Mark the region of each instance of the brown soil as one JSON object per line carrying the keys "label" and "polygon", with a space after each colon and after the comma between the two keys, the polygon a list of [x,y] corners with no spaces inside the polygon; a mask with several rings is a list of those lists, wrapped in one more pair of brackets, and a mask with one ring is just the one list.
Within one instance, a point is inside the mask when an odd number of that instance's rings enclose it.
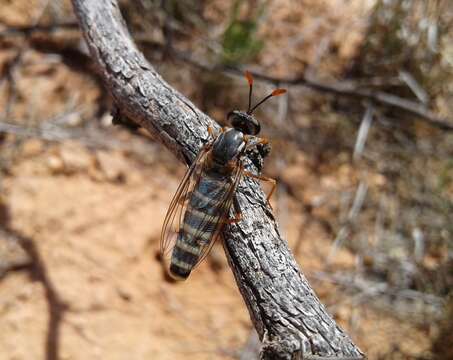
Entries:
{"label": "brown soil", "polygon": [[[161,263],[156,257],[161,226],[166,209],[179,178],[158,164],[145,167],[121,153],[90,152],[76,143],[69,142],[40,150],[35,139],[23,146],[29,153],[22,154],[3,183],[12,221],[12,227],[33,238],[53,284],[63,301],[69,305],[60,328],[61,338],[59,345],[62,359],[151,359],[211,359],[232,358],[246,342],[251,330],[249,317],[220,248],[215,250],[216,271],[211,270],[213,260],[203,263],[185,283],[170,283],[166,281]],[[23,273],[13,273],[4,278],[0,287],[0,307],[2,334],[0,338],[0,353],[7,359],[44,359],[44,345],[48,327],[48,314],[45,294],[40,283],[32,281]],[[387,353],[393,345],[399,344],[412,354],[427,349],[430,343],[423,332],[367,307],[356,307],[353,299],[338,295],[333,285],[313,280],[313,285],[324,302],[331,305],[331,312],[371,358]],[[319,226],[315,224],[304,228],[298,258],[302,269],[309,274],[325,268],[324,256],[330,252],[330,240]],[[290,245],[294,248],[302,220],[295,204],[289,199],[288,211],[277,214]],[[354,255],[342,249],[332,265],[337,269],[351,269],[354,265]],[[111,171],[114,163],[115,175],[105,173],[99,163],[100,158]],[[277,207],[285,200],[277,197]]]}
{"label": "brown soil", "polygon": [[[27,271],[10,271],[0,281],[0,360],[44,359],[46,355],[46,339],[52,328],[59,331],[59,342],[50,345],[59,348],[60,359],[236,359],[250,336],[252,327],[248,313],[236,286],[221,247],[214,248],[211,258],[206,261],[183,283],[168,283],[158,256],[160,230],[166,210],[184,170],[182,166],[172,169],[174,158],[157,144],[147,160],[140,161],[128,151],[115,149],[93,149],[75,141],[46,142],[35,139],[15,143],[15,137],[7,136],[2,147],[2,156],[10,160],[1,183],[2,200],[9,212],[10,227],[33,240],[49,278],[59,296],[68,307],[58,327],[49,326],[48,298],[42,283],[29,277]],[[390,353],[395,346],[411,355],[417,355],[430,348],[429,330],[419,328],[345,294],[330,282],[317,280],[314,274],[318,271],[356,269],[356,255],[342,248],[330,265],[325,262],[326,256],[331,250],[332,238],[320,224],[307,218],[298,202],[284,193],[276,194],[273,205],[283,233],[293,249],[298,249],[297,258],[301,268],[308,276],[317,293],[333,315],[371,359]],[[94,117],[101,91],[92,77],[70,68],[51,57],[29,49],[23,57],[23,64],[16,78],[17,101],[12,113],[16,120],[26,119],[26,125],[34,125],[67,111],[78,109],[72,123],[79,125]],[[319,195],[356,185],[356,175],[348,165],[313,174],[300,153],[295,162],[282,173],[282,178],[299,191],[305,203],[315,202]],[[350,58],[360,37],[361,25],[347,33],[347,18],[331,9],[331,20],[314,26],[317,30],[290,52],[290,57],[306,52],[305,62],[316,62],[316,56],[308,46],[341,22],[340,32],[332,40],[341,60]],[[28,24],[39,12],[25,1],[1,1],[0,19],[10,25]],[[288,31],[277,24],[294,22],[299,26],[310,20],[309,14],[296,9],[290,11],[276,8],[268,29],[287,37]],[[261,56],[265,66],[274,67],[277,75],[287,75],[282,58],[267,50]],[[15,54],[15,45],[9,45],[0,50],[2,66]],[[132,136],[120,130],[112,130],[113,137],[127,143]],[[0,254],[5,259],[12,252],[24,262],[24,254],[17,255],[17,250],[9,249]],[[8,91],[2,88],[0,94],[2,108],[7,103]],[[324,1],[310,10],[320,13],[330,2]],[[330,68],[335,76],[342,65],[337,63]],[[356,13],[363,11],[364,2],[357,1]],[[264,33],[277,43],[280,35]],[[377,177],[369,180],[379,185],[384,179]],[[329,217],[329,212],[318,215]]]}

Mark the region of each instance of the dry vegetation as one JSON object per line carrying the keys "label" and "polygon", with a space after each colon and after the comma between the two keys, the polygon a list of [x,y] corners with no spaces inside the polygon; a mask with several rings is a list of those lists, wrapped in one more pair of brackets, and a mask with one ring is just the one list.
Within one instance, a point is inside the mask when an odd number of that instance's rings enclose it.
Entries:
{"label": "dry vegetation", "polygon": [[[169,201],[184,171],[170,154],[143,132],[111,126],[111,103],[87,56],[69,1],[0,0],[0,355],[0,359],[251,359],[256,346],[252,326],[220,247],[214,249],[210,257],[183,285],[167,282],[156,254],[161,223]],[[277,178],[279,186],[273,203],[279,223],[305,274],[328,309],[371,359],[391,358],[452,359],[453,215],[453,132],[439,128],[396,107],[379,106],[368,101],[318,92],[291,84],[288,97],[268,104],[257,114],[274,148],[264,167],[267,175]],[[453,10],[448,1],[285,0],[255,1],[158,1],[122,1],[123,13],[136,41],[162,76],[222,124],[227,111],[246,106],[247,89],[243,80],[230,69],[242,67],[279,78],[309,77],[392,94],[422,104],[453,126]],[[269,82],[257,82],[256,97],[270,90]]]}

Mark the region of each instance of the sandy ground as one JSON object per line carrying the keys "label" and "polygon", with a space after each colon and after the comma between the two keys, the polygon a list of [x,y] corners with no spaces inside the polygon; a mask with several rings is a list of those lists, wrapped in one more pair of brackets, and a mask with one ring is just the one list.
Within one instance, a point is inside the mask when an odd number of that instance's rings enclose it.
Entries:
{"label": "sandy ground", "polygon": [[[0,279],[0,360],[50,359],[49,354],[57,352],[60,359],[237,359],[253,330],[250,319],[220,246],[214,249],[210,257],[183,283],[169,283],[157,256],[160,231],[166,210],[184,170],[181,166],[172,168],[167,165],[175,160],[156,144],[148,162],[139,161],[127,151],[93,149],[74,141],[47,142],[31,139],[15,145],[13,137],[8,137],[2,149],[2,158],[10,161],[2,177],[0,202],[9,210],[11,228],[32,239],[50,284],[67,309],[49,305],[49,295],[43,283],[24,270],[10,271]],[[331,265],[324,260],[331,249],[332,237],[318,223],[307,218],[300,204],[282,191],[277,191],[273,205],[283,233],[292,248],[297,250],[296,258],[318,294],[333,315],[372,360],[398,347],[410,354],[421,354],[430,347],[428,330],[393,317],[341,292],[330,282],[316,280],[313,272],[328,270],[354,270],[357,258],[347,250],[340,249]],[[262,31],[269,39],[269,44],[260,56],[264,67],[275,69],[276,75],[289,75],[285,60],[300,67],[302,63],[320,62],[320,67],[329,66],[335,76],[342,65],[329,63],[327,53],[315,53],[313,49],[317,38],[328,38],[327,48],[336,47],[342,61],[353,55],[363,24],[356,24],[355,31],[348,32],[347,11],[336,13],[334,7],[350,3],[345,1],[325,2],[302,9],[293,2],[284,1],[285,6],[273,5],[268,28]],[[26,126],[35,126],[64,112],[77,110],[71,121],[75,126],[93,118],[101,91],[91,76],[63,64],[58,56],[29,50],[24,52],[21,66],[15,75],[17,95],[12,113],[17,121],[26,121]],[[281,177],[298,191],[307,204],[323,195],[355,183],[355,175],[348,166],[339,166],[314,175],[301,152],[292,165],[282,172]],[[27,24],[41,14],[36,3],[1,1],[0,20],[13,25]],[[282,57],[276,46],[290,32],[301,27],[308,29]],[[24,261],[24,255],[17,246],[0,247],[0,259],[4,262]],[[2,66],[15,56],[18,44],[10,44],[0,50],[0,61]],[[313,14],[321,14],[328,6],[330,16],[308,26]],[[9,93],[3,85],[0,90],[0,107],[6,108]],[[351,2],[354,11],[360,13],[369,6],[367,1]],[[336,28],[341,30],[333,37],[328,37]],[[125,135],[115,133],[115,139]]]}
{"label": "sandy ground", "polygon": [[[249,317],[220,247],[213,252],[217,271],[212,270],[213,260],[206,261],[184,283],[170,283],[166,281],[161,263],[156,257],[161,226],[166,209],[179,178],[160,165],[142,166],[120,152],[89,151],[73,142],[43,148],[34,142],[25,147],[30,154],[25,153],[4,180],[4,191],[11,213],[12,227],[33,238],[56,292],[68,306],[59,328],[60,339],[57,345],[62,359],[233,359],[248,340],[251,330]],[[24,272],[14,272],[5,277],[0,284],[0,354],[2,359],[44,359],[49,314],[43,285],[29,278]],[[393,344],[399,343],[412,351],[429,346],[422,332],[364,306],[355,308],[353,301],[338,295],[333,285],[314,281],[314,286],[340,323],[348,329],[359,344],[371,356],[388,351]],[[325,265],[324,258],[331,245],[318,226],[312,225],[304,231],[298,259],[304,271],[322,270]],[[297,206],[291,203],[281,225],[294,248],[302,218],[291,212]],[[337,269],[354,267],[354,257],[342,249],[333,264]],[[99,159],[109,165],[110,173],[104,172]]]}
{"label": "sandy ground", "polygon": [[[45,166],[54,155],[41,155],[22,162],[14,170],[14,176],[4,182],[13,221],[12,226],[33,237],[57,292],[69,307],[61,329],[61,359],[99,358],[108,359],[143,358],[173,359],[183,355],[187,358],[212,358],[212,354],[240,346],[248,332],[248,317],[230,273],[225,271],[215,275],[205,264],[189,282],[173,284],[163,281],[163,269],[154,255],[158,248],[158,239],[166,206],[176,185],[176,179],[150,168],[143,172],[133,168],[126,159],[119,156],[125,184],[117,184],[91,177],[82,163],[70,176],[46,173]],[[7,277],[2,283],[0,291],[3,335],[0,339],[1,352],[11,359],[43,358],[43,346],[47,323],[47,313],[45,295],[41,286],[19,273]],[[93,155],[87,153],[77,158],[90,160]],[[69,149],[74,157],[76,146]]]}

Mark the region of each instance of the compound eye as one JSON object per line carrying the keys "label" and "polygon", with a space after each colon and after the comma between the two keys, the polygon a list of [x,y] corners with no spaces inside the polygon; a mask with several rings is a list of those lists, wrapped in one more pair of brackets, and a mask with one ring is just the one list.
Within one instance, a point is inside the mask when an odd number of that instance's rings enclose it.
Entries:
{"label": "compound eye", "polygon": [[260,123],[257,122],[256,124],[253,124],[253,128],[252,133],[254,135],[258,135],[258,133],[259,133],[261,129],[260,128]]}

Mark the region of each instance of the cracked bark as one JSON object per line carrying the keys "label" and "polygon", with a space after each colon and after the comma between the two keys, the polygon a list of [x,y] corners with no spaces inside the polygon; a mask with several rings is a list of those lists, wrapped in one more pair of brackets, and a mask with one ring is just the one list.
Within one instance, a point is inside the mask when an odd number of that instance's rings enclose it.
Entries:
{"label": "cracked bark", "polygon": [[[227,227],[224,232],[224,248],[240,291],[248,308],[252,320],[262,342],[261,359],[314,359],[365,358],[360,350],[328,314],[301,272],[286,242],[281,235],[271,210],[258,183],[245,177],[238,190],[238,197],[243,213],[243,219],[238,223]],[[218,124],[199,110],[191,102],[165,82],[137,49],[133,42],[121,16],[116,0],[72,0],[77,17],[94,62],[122,114],[146,129],[165,145],[179,158],[188,164],[192,161],[203,144],[208,138],[207,125],[219,128]],[[255,151],[247,163],[248,170],[254,172],[261,171],[263,154]]]}

